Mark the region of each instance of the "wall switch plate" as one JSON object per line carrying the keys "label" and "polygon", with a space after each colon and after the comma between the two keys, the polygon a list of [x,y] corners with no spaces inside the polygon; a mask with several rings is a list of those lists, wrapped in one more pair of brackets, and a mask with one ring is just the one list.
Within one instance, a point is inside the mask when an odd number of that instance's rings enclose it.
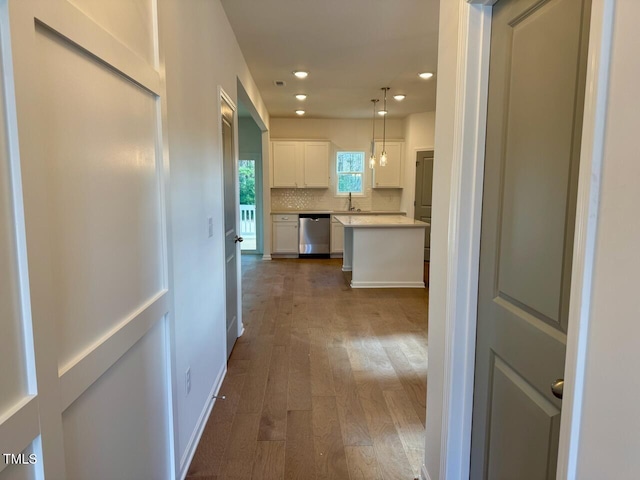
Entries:
{"label": "wall switch plate", "polygon": [[208,220],[208,236],[209,238],[213,237],[213,221],[212,217],[209,217]]}
{"label": "wall switch plate", "polygon": [[186,394],[187,396],[190,392],[191,388],[191,374],[190,367],[188,367],[185,373],[185,386]]}

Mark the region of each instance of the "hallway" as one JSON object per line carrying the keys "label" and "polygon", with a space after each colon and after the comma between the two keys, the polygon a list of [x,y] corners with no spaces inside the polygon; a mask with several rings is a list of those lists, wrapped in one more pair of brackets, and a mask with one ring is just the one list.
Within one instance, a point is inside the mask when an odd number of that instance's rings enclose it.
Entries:
{"label": "hallway", "polygon": [[228,365],[228,372],[219,394],[227,397],[216,402],[186,478],[215,480],[230,479],[380,479],[396,480],[417,478],[424,454],[424,435],[427,357],[427,320],[428,290],[352,290],[346,286],[339,260],[277,260],[265,262],[254,256],[244,256],[242,260],[244,335],[238,339]]}

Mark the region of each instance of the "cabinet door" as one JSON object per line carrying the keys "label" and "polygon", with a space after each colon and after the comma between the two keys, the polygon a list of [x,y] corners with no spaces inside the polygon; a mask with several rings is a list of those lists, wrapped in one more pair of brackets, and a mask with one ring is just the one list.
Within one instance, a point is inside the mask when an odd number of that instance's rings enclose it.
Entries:
{"label": "cabinet door", "polygon": [[297,223],[291,222],[273,222],[273,253],[298,253],[298,227]]}
{"label": "cabinet door", "polygon": [[296,142],[272,142],[273,187],[297,187],[297,166],[300,158],[299,149],[299,144]]}
{"label": "cabinet door", "polygon": [[331,253],[342,253],[344,249],[344,226],[339,223],[331,223]]}
{"label": "cabinet door", "polygon": [[304,165],[303,169],[304,175],[304,187],[311,188],[329,188],[329,143],[325,142],[304,142]]}
{"label": "cabinet door", "polygon": [[[403,157],[404,143],[400,142],[386,142],[387,159],[387,165],[382,167],[377,163],[373,173],[373,188],[402,188]],[[382,151],[382,142],[376,142],[376,151],[378,159]]]}

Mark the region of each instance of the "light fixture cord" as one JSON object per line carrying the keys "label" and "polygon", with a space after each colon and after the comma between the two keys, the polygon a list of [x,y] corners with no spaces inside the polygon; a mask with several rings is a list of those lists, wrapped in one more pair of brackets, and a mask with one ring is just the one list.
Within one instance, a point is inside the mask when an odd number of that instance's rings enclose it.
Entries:
{"label": "light fixture cord", "polygon": [[372,135],[371,152],[371,156],[373,156],[375,152],[374,148],[375,136],[375,121],[376,107],[376,103],[380,100],[376,99],[372,99],[373,108],[372,125]]}
{"label": "light fixture cord", "polygon": [[383,153],[386,153],[386,118],[388,114],[386,100],[387,102],[387,93],[388,87],[383,87],[384,93],[384,108],[385,114],[383,117]]}

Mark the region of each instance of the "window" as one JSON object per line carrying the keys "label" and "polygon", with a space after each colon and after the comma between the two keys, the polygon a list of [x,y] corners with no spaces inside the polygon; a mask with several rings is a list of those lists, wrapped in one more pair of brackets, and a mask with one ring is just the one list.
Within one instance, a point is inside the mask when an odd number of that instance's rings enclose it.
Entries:
{"label": "window", "polygon": [[337,195],[345,195],[349,193],[364,194],[364,179],[365,157],[364,152],[338,152],[336,164],[337,172]]}

